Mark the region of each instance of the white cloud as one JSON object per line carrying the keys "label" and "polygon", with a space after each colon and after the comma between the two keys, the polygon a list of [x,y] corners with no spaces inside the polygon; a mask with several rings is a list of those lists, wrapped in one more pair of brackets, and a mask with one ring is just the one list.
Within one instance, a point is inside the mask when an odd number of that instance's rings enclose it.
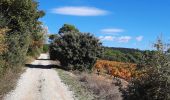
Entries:
{"label": "white cloud", "polygon": [[118,38],[118,42],[122,42],[125,43],[129,42],[132,38],[133,37],[127,36],[122,36]]}
{"label": "white cloud", "polygon": [[111,36],[100,36],[99,39],[103,41],[113,41],[115,37]]}
{"label": "white cloud", "polygon": [[124,30],[123,29],[113,28],[108,28],[106,29],[102,29],[101,32],[104,33],[110,34],[111,33],[117,33],[124,32]]}
{"label": "white cloud", "polygon": [[64,15],[80,16],[96,16],[107,15],[109,12],[108,11],[93,7],[79,6],[78,7],[72,6],[64,6],[66,7],[61,7],[52,9],[52,13]]}
{"label": "white cloud", "polygon": [[139,42],[143,40],[143,36],[140,36],[136,37],[136,40]]}
{"label": "white cloud", "polygon": [[114,41],[122,43],[126,43],[130,41],[132,38],[133,37],[127,36],[116,37],[114,36],[100,36],[99,39],[103,41]]}

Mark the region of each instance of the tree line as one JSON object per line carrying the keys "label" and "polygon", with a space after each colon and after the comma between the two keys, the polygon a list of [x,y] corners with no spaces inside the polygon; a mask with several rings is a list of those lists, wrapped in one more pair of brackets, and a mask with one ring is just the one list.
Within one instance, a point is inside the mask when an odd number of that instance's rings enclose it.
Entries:
{"label": "tree line", "polygon": [[0,3],[0,51],[0,75],[1,75],[10,69],[14,70],[18,70],[20,66],[24,65],[26,60],[26,56],[31,56],[35,57],[38,56],[42,49],[44,41],[45,30],[44,30],[42,22],[38,20],[45,15],[44,11],[38,9],[38,2],[33,0],[1,0]]}

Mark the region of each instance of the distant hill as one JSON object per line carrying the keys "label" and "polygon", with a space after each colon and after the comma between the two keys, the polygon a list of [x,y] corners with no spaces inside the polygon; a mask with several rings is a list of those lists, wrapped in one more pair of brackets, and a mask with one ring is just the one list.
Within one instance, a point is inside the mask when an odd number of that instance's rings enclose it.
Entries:
{"label": "distant hill", "polygon": [[144,51],[138,49],[128,48],[111,47],[104,47],[104,55],[101,59],[107,60],[114,61],[126,62],[137,63],[142,59],[142,54],[143,56]]}
{"label": "distant hill", "polygon": [[106,47],[104,48],[109,48],[114,50],[118,50],[124,53],[129,53],[140,52],[144,52],[141,50],[132,48],[128,48],[116,47]]}

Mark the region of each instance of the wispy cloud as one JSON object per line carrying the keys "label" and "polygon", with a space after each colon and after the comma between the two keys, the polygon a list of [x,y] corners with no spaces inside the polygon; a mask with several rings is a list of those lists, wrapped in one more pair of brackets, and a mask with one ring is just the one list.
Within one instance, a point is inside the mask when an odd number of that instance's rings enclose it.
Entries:
{"label": "wispy cloud", "polygon": [[140,36],[136,37],[136,40],[139,42],[143,40],[143,36]]}
{"label": "wispy cloud", "polygon": [[108,11],[93,7],[80,6],[74,7],[76,6],[64,6],[66,7],[61,7],[52,9],[52,13],[64,15],[80,16],[100,16],[109,14],[109,12]]}
{"label": "wispy cloud", "polygon": [[125,43],[129,42],[132,38],[133,37],[127,36],[122,36],[118,38],[118,42],[122,42]]}
{"label": "wispy cloud", "polygon": [[99,39],[103,41],[113,41],[115,38],[116,37],[110,36],[99,36]]}
{"label": "wispy cloud", "polygon": [[110,34],[115,33],[113,34],[117,33],[125,32],[124,31],[123,29],[113,28],[108,28],[106,29],[102,29],[101,32],[103,33]]}
{"label": "wispy cloud", "polygon": [[129,42],[132,38],[131,36],[122,36],[118,37],[112,36],[101,36],[98,38],[102,41],[113,41],[121,43],[125,43]]}

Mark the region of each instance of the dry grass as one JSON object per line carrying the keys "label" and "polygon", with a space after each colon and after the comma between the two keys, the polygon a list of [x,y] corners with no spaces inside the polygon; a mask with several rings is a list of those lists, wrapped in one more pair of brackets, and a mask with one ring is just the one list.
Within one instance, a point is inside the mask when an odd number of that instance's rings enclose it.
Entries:
{"label": "dry grass", "polygon": [[63,82],[67,85],[69,86],[70,90],[74,92],[74,99],[77,100],[97,100],[95,99],[94,98],[93,92],[92,94],[89,90],[88,92],[88,89],[83,86],[79,80],[77,80],[77,76],[73,73],[65,71],[61,69],[56,69],[59,75],[62,80],[62,82]]}
{"label": "dry grass", "polygon": [[[75,94],[76,99],[81,100],[121,100],[123,99],[121,95],[122,95],[120,91],[119,92],[119,87],[115,84],[117,84],[117,80],[112,78],[109,76],[98,75],[93,73],[83,72],[75,71],[67,72],[63,70],[59,69],[57,69],[58,72],[60,77],[64,83],[66,83]],[[120,83],[124,86],[128,85],[127,84],[126,80],[120,79]]]}
{"label": "dry grass", "polygon": [[28,56],[26,58],[26,64],[30,64],[32,62],[36,59],[36,57]]}
{"label": "dry grass", "polygon": [[102,76],[98,76],[95,74],[82,73],[79,77],[80,82],[87,88],[95,94],[95,98],[97,98],[94,100],[122,100],[121,93],[119,91],[118,86],[114,86],[116,85],[112,83],[112,80],[108,79],[106,79],[106,78]]}
{"label": "dry grass", "polygon": [[6,73],[5,75],[4,73],[4,75],[0,77],[0,100],[2,100],[3,96],[7,93],[15,88],[17,81],[20,75],[24,70],[25,69],[18,69],[17,71],[13,71],[9,69]]}

